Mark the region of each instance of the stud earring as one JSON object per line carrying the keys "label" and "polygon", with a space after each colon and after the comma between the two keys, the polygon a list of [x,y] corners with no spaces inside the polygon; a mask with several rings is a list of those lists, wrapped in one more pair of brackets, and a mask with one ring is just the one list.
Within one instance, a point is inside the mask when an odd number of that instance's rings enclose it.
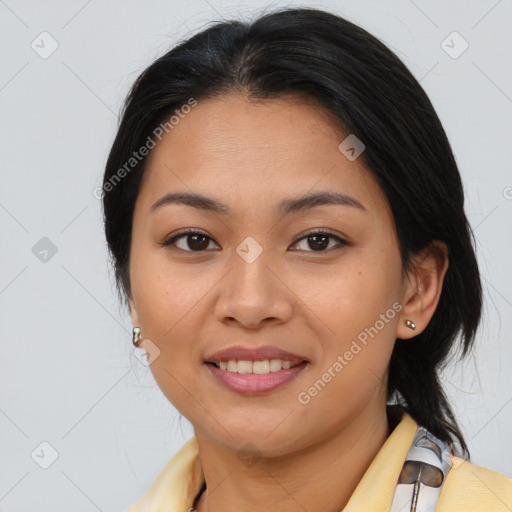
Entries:
{"label": "stud earring", "polygon": [[405,319],[405,325],[412,330],[415,330],[416,326],[411,320],[407,319],[406,321]]}
{"label": "stud earring", "polygon": [[135,347],[138,347],[139,343],[141,339],[141,331],[140,327],[137,327],[133,328],[133,337],[132,342]]}
{"label": "stud earring", "polygon": [[424,286],[421,282],[418,287],[418,292],[420,292],[424,291]]}

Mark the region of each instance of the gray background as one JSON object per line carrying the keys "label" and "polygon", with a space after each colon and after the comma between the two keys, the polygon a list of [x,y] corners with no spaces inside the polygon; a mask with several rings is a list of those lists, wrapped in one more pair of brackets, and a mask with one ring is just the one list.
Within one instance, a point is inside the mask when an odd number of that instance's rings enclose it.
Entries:
{"label": "gray background", "polygon": [[[100,184],[107,153],[115,135],[117,113],[130,85],[144,68],[181,38],[191,35],[215,19],[251,16],[266,7],[301,4],[257,1],[232,3],[220,0],[175,1],[56,1],[0,0],[0,151],[1,157],[0,218],[3,249],[0,254],[0,322],[1,328],[0,397],[0,511],[120,511],[137,500],[192,431],[158,389],[148,369],[131,352],[130,321],[120,310],[107,263],[107,254],[102,232],[100,203],[92,192]],[[453,1],[399,0],[395,1],[345,1],[302,4],[333,9],[378,36],[403,59],[428,93],[447,131],[461,171],[467,195],[467,212],[475,234],[485,293],[485,312],[475,354],[464,363],[448,367],[444,381],[472,450],[473,461],[512,477],[512,341],[512,273],[510,269],[512,201],[511,140],[512,102],[512,0]],[[470,46],[454,59],[465,43],[453,35],[441,44],[455,30]],[[51,50],[52,39],[58,43],[57,51],[43,59],[40,52]],[[53,448],[59,456],[46,470],[40,466],[51,462]]]}

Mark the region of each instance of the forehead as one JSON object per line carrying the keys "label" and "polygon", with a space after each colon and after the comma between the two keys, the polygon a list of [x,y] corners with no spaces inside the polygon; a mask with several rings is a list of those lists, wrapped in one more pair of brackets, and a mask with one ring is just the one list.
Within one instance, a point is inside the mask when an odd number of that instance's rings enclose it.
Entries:
{"label": "forehead", "polygon": [[328,189],[356,197],[370,208],[387,208],[385,199],[374,177],[365,167],[361,157],[351,162],[337,148],[348,134],[344,133],[335,115],[327,109],[310,100],[294,96],[268,100],[251,100],[240,94],[228,94],[200,101],[167,132],[148,157],[140,195],[147,208],[168,191],[194,192],[221,198],[225,203],[238,197],[268,209],[280,197],[303,194],[319,189]]}

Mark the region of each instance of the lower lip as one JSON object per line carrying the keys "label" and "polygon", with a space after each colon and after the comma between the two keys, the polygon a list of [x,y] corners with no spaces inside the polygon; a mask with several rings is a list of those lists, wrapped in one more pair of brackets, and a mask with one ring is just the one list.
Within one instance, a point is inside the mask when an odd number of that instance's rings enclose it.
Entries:
{"label": "lower lip", "polygon": [[204,363],[212,374],[224,385],[231,390],[246,395],[251,395],[269,392],[281,387],[293,379],[306,368],[309,362],[305,362],[288,369],[284,369],[266,374],[241,374],[221,369],[212,364]]}

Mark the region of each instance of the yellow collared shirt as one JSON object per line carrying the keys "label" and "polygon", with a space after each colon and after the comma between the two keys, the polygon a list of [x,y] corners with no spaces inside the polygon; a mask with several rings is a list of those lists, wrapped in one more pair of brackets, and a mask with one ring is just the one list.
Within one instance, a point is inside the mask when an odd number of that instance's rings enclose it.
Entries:
{"label": "yellow collared shirt", "polygon": [[[477,466],[463,459],[451,455],[452,467],[447,474],[435,512],[512,512],[512,479],[504,475],[483,467]],[[418,426],[409,414],[403,413],[401,420],[381,448],[363,476],[342,512],[386,512],[390,509],[395,489],[405,458]],[[196,438],[192,437],[179,450],[167,464],[148,490],[138,501],[124,512],[189,512],[193,507],[194,500],[205,482]]]}

